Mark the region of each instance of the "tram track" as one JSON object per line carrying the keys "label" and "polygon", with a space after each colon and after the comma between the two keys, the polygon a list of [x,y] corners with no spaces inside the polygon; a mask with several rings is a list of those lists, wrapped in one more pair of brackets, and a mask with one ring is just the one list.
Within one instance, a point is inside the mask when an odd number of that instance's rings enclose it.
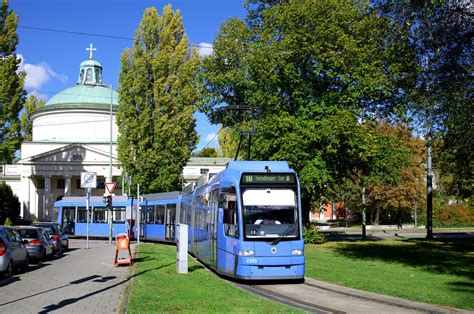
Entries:
{"label": "tram track", "polygon": [[420,313],[468,313],[459,309],[445,307],[417,302],[384,295],[347,288],[310,279],[306,279],[305,283],[296,284],[288,283],[262,284],[249,284],[235,283],[239,288],[260,296],[298,308],[311,313]]}

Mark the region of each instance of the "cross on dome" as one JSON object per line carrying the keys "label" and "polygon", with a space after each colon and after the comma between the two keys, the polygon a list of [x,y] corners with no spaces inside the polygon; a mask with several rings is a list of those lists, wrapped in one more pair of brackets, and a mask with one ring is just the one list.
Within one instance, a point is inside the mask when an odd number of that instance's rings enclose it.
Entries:
{"label": "cross on dome", "polygon": [[84,49],[87,51],[88,49],[90,52],[90,54],[89,59],[91,60],[93,59],[92,55],[92,51],[96,51],[97,49],[92,47],[92,42],[89,47],[89,48]]}

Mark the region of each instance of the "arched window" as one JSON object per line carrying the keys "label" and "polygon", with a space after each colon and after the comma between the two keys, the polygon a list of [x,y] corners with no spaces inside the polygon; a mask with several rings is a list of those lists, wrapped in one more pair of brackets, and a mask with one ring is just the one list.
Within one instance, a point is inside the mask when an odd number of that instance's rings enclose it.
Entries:
{"label": "arched window", "polygon": [[90,69],[87,69],[86,76],[86,78],[85,82],[93,82],[92,79],[92,69],[88,68]]}
{"label": "arched window", "polygon": [[80,76],[80,83],[83,83],[84,81],[84,69],[81,69]]}
{"label": "arched window", "polygon": [[101,84],[102,83],[102,79],[100,75],[100,71],[99,69],[95,69],[95,74],[96,82],[97,84]]}

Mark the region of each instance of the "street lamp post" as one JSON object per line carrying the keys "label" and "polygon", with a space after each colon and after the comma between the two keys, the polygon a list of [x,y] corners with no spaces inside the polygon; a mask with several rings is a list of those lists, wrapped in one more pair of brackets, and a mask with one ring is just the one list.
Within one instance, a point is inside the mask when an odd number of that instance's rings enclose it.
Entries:
{"label": "street lamp post", "polygon": [[[112,110],[113,104],[113,87],[111,83],[110,86],[111,93],[110,104],[110,135],[109,156],[109,178],[108,182],[112,182],[113,181],[112,172],[112,144],[113,122],[113,108]],[[109,243],[111,246],[112,242],[112,238],[113,234],[112,227],[112,203],[109,207],[108,221],[109,223]]]}

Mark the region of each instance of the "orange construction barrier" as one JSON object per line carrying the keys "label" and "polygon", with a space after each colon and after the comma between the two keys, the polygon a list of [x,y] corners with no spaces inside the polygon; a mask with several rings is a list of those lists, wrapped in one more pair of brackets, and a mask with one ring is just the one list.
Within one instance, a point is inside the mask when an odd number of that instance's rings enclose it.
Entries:
{"label": "orange construction barrier", "polygon": [[[114,266],[116,267],[119,265],[132,265],[132,257],[130,247],[130,240],[127,233],[123,233],[116,235],[116,240],[117,244],[114,261]],[[122,250],[127,250],[128,254],[128,258],[120,258],[119,255],[119,251]]]}

